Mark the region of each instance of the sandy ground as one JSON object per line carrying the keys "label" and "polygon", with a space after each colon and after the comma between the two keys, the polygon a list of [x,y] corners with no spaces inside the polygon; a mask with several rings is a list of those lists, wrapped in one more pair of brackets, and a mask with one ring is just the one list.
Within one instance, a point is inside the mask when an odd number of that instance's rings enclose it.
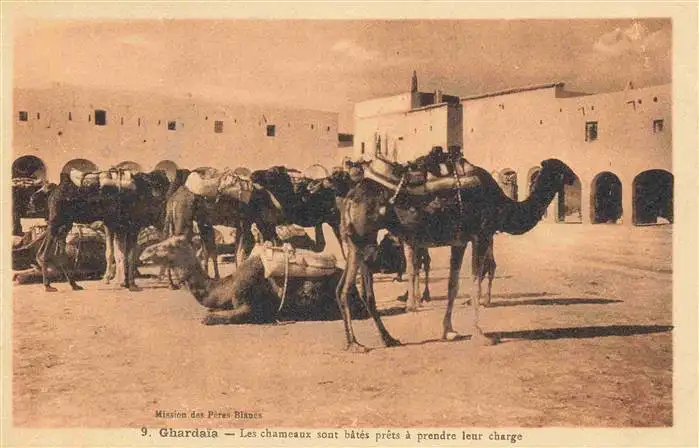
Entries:
{"label": "sandy ground", "polygon": [[[405,345],[384,349],[372,320],[353,322],[359,341],[375,349],[366,354],[345,353],[342,321],[208,327],[199,323],[205,312],[186,291],[170,291],[155,280],[140,280],[145,291],[133,294],[98,282],[82,282],[86,290],[72,293],[66,283],[56,284],[60,292],[48,295],[39,284],[13,287],[13,424],[28,427],[255,427],[417,427],[672,426],[672,226],[629,228],[609,225],[588,226],[543,224],[524,236],[496,235],[497,275],[492,306],[480,314],[483,331],[501,337],[501,343],[492,347],[475,346],[466,338],[450,342],[439,341],[445,304],[448,249],[433,249],[432,302],[416,313],[403,313],[395,298],[405,290],[405,283],[392,283],[389,276],[376,276],[376,292],[387,328]],[[462,299],[474,290],[465,269],[454,318],[455,328],[468,334],[468,315]],[[204,413],[203,418],[157,418],[156,410]],[[235,419],[235,410],[255,414],[253,419]],[[211,410],[225,416],[208,418]]]}

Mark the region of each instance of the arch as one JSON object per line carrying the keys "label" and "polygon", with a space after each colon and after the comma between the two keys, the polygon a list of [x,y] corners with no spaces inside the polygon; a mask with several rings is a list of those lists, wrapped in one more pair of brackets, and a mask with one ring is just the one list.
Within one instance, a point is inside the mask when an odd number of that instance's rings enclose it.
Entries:
{"label": "arch", "polygon": [[602,223],[618,223],[623,215],[622,204],[622,184],[619,178],[613,173],[605,171],[596,175],[591,182],[590,199],[591,223],[595,224]]}
{"label": "arch", "polygon": [[673,206],[674,182],[674,178],[673,174],[664,170],[655,169],[645,171],[637,175],[633,181],[633,225],[642,225],[666,223],[673,223],[674,219]]}
{"label": "arch", "polygon": [[156,164],[153,170],[160,170],[165,171],[168,178],[171,183],[175,179],[177,168],[178,170],[178,165],[174,162],[170,160],[163,160]]}
{"label": "arch", "polygon": [[498,172],[497,180],[503,190],[508,197],[515,201],[519,200],[518,199],[518,195],[517,174],[513,169],[509,168],[504,168]]}
{"label": "arch", "polygon": [[[528,197],[531,196],[533,190],[537,179],[541,171],[541,166],[536,166],[529,169],[527,176],[527,189]],[[544,211],[543,217],[547,217],[548,213],[548,209]]]}
{"label": "arch", "polygon": [[60,173],[68,173],[71,169],[75,169],[84,172],[91,172],[100,171],[97,165],[91,161],[86,159],[72,159],[63,166]]}
{"label": "arch", "polygon": [[47,168],[43,161],[37,157],[32,155],[28,155],[17,158],[12,165],[12,179],[21,178],[28,178],[36,180],[46,180],[47,176]]}
{"label": "arch", "polygon": [[313,164],[304,170],[304,176],[309,178],[316,179],[324,178],[329,176],[329,171],[323,165],[319,164]]}
{"label": "arch", "polygon": [[131,161],[122,161],[114,166],[115,169],[128,170],[135,172],[142,172],[143,170],[142,166],[139,164],[135,162]]}
{"label": "arch", "polygon": [[563,189],[558,194],[557,211],[556,222],[561,223],[582,223],[582,185],[579,176],[575,175],[575,179],[573,183],[564,185]]}

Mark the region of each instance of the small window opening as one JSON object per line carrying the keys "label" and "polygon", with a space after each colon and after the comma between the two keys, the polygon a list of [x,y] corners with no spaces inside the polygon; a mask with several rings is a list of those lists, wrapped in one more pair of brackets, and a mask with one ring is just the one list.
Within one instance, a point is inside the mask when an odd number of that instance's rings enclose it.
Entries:
{"label": "small window opening", "polygon": [[72,112],[69,112],[68,115],[68,120],[71,121],[72,121]]}
{"label": "small window opening", "polygon": [[214,132],[217,133],[222,133],[223,131],[223,121],[218,121],[217,119],[214,123]]}
{"label": "small window opening", "polygon": [[120,119],[120,124],[123,125],[124,123],[124,119],[122,116]]}
{"label": "small window opening", "polygon": [[40,118],[40,113],[37,112],[36,117],[38,121]]}
{"label": "small window opening", "polygon": [[106,112],[105,110],[95,109],[95,125],[103,126],[107,124]]}
{"label": "small window opening", "polygon": [[653,132],[655,133],[659,133],[663,131],[664,129],[664,121],[663,119],[653,120]]}
{"label": "small window opening", "polygon": [[19,111],[19,121],[28,121],[28,112],[24,111]]}
{"label": "small window opening", "polygon": [[313,131],[314,127],[314,124],[311,124],[310,126],[310,130],[311,128]]}
{"label": "small window opening", "polygon": [[276,128],[275,125],[267,125],[266,128],[266,135],[269,137],[274,137],[276,132]]}
{"label": "small window opening", "polygon": [[138,125],[140,128],[141,124],[141,119],[139,116],[137,122],[138,120]]}
{"label": "small window opening", "polygon": [[176,130],[176,121],[168,121],[168,122],[167,126],[168,130],[172,130],[172,131]]}
{"label": "small window opening", "polygon": [[656,98],[655,96],[653,99],[653,102],[657,102],[658,100],[657,96]]}
{"label": "small window opening", "polygon": [[597,139],[598,137],[598,122],[586,122],[586,130],[585,141],[593,141]]}
{"label": "small window opening", "polygon": [[361,142],[361,154],[365,154],[365,142]]}

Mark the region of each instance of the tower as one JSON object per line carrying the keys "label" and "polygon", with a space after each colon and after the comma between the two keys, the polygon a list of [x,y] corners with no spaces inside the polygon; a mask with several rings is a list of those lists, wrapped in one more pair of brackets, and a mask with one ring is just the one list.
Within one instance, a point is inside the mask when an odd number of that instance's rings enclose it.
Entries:
{"label": "tower", "polygon": [[416,71],[413,71],[412,78],[411,89],[411,93],[413,92],[417,92],[418,90],[418,83]]}

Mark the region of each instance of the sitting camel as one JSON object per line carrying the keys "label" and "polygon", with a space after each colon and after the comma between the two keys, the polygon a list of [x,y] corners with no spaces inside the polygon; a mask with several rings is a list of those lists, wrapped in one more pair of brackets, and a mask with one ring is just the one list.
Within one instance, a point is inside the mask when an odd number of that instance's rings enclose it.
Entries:
{"label": "sitting camel", "polygon": [[[45,240],[37,254],[37,261],[43,273],[45,290],[49,292],[57,291],[50,284],[47,268],[49,263],[56,263],[74,290],[81,290],[66,268],[62,256],[54,257],[53,254],[63,254],[65,250],[65,238],[74,223],[90,224],[99,221],[103,222],[107,231],[114,234],[124,256],[122,262],[125,278],[122,286],[133,291],[141,290],[135,284],[135,262],[137,237],[140,230],[163,219],[166,193],[170,183],[164,171],[154,171],[150,173],[136,173],[131,176],[133,183],[127,188],[116,187],[104,188],[98,185],[77,186],[68,173],[61,173],[60,183],[47,195],[47,219],[48,229]],[[108,248],[111,236],[107,233],[106,238]]]}
{"label": "sitting camel", "polygon": [[[274,323],[277,319],[318,320],[340,319],[341,315],[336,303],[332,298],[337,284],[342,274],[339,268],[331,276],[308,278],[289,278],[285,294],[271,278],[265,278],[265,270],[260,256],[251,256],[239,266],[235,273],[219,280],[211,279],[206,275],[197,259],[191,246],[184,236],[175,236],[145,249],[141,255],[140,260],[146,262],[177,267],[181,272],[181,278],[197,301],[211,311],[202,322],[207,325],[257,323]],[[352,288],[348,305],[353,318],[366,318],[366,312],[361,307],[356,291]]]}
{"label": "sitting camel", "polygon": [[[529,231],[540,221],[548,206],[562,187],[575,181],[575,174],[567,165],[555,158],[541,162],[542,168],[528,199],[519,203],[507,197],[497,183],[487,171],[479,167],[471,167],[467,183],[461,184],[461,188],[441,191],[442,206],[434,207],[435,200],[440,199],[440,192],[433,192],[418,196],[405,191],[392,189],[380,182],[365,176],[348,194],[342,209],[342,237],[348,253],[347,262],[338,300],[342,310],[348,350],[366,351],[365,347],[358,343],[353,331],[346,298],[356,281],[356,274],[361,271],[367,309],[374,320],[385,344],[391,346],[400,344],[386,329],[376,309],[372,276],[366,265],[367,248],[375,244],[378,230],[384,228],[400,238],[405,244],[408,273],[410,279],[408,309],[416,310],[415,247],[451,246],[450,274],[448,284],[448,302],[443,324],[443,338],[451,340],[459,335],[453,330],[451,319],[454,300],[457,294],[459,275],[466,246],[470,241],[478,258],[479,274],[484,273],[486,256],[492,257],[492,236],[498,231],[518,235]],[[473,309],[472,340],[492,345],[493,340],[484,335],[478,324],[479,296],[470,302]]]}

